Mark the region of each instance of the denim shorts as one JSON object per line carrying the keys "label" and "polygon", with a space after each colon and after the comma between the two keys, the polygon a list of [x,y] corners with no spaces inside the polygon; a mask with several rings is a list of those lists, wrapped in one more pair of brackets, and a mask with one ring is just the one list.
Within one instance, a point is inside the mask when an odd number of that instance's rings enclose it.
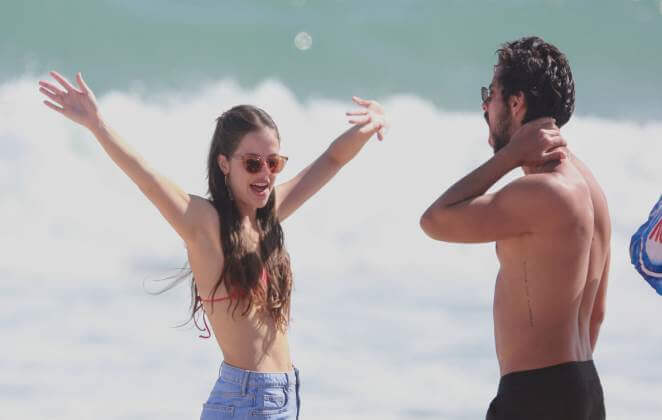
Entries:
{"label": "denim shorts", "polygon": [[299,389],[300,385],[298,368],[293,367],[293,371],[284,373],[265,373],[249,371],[234,367],[223,362],[221,365],[220,374],[207,401],[203,406],[200,420],[251,419],[294,420],[299,418],[300,404]]}

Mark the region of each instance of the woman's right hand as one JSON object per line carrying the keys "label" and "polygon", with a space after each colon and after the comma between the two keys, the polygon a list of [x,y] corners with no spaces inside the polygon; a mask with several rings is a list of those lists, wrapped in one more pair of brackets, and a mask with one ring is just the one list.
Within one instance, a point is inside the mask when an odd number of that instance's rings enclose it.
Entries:
{"label": "woman's right hand", "polygon": [[54,84],[47,81],[39,81],[39,91],[51,100],[44,100],[44,104],[75,122],[89,129],[98,126],[101,119],[94,94],[85,83],[80,72],[76,76],[78,88],[71,85],[65,78],[53,70],[50,75],[58,82],[60,86]]}

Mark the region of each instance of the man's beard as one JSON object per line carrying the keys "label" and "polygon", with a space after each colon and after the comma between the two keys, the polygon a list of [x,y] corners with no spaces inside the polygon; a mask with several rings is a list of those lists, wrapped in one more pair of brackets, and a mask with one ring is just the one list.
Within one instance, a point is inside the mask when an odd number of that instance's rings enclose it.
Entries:
{"label": "man's beard", "polygon": [[492,135],[494,143],[493,149],[495,154],[504,147],[506,146],[509,140],[505,135],[494,133],[492,133]]}
{"label": "man's beard", "polygon": [[491,135],[493,139],[493,149],[495,154],[500,150],[507,145],[510,140],[510,134],[509,134],[512,121],[512,117],[510,109],[506,108],[505,114],[500,118],[498,120],[494,131],[491,131]]}

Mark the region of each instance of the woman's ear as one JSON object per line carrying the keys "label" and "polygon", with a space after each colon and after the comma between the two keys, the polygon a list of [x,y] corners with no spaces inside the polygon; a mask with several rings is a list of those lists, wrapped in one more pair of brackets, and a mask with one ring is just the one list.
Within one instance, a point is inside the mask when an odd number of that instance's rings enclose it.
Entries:
{"label": "woman's ear", "polygon": [[230,172],[230,168],[229,162],[226,156],[222,154],[219,154],[217,158],[217,163],[222,172],[226,175]]}

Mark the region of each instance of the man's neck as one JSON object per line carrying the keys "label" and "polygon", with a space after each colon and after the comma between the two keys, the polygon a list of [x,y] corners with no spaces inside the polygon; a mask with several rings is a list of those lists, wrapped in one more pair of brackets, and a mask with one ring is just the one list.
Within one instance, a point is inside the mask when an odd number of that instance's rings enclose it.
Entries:
{"label": "man's neck", "polygon": [[549,161],[539,165],[523,165],[522,169],[526,175],[540,173],[546,173],[551,172],[555,169],[566,160],[570,158],[570,152],[567,147],[561,147],[557,149],[564,151],[566,154],[567,158],[562,160],[557,160]]}

